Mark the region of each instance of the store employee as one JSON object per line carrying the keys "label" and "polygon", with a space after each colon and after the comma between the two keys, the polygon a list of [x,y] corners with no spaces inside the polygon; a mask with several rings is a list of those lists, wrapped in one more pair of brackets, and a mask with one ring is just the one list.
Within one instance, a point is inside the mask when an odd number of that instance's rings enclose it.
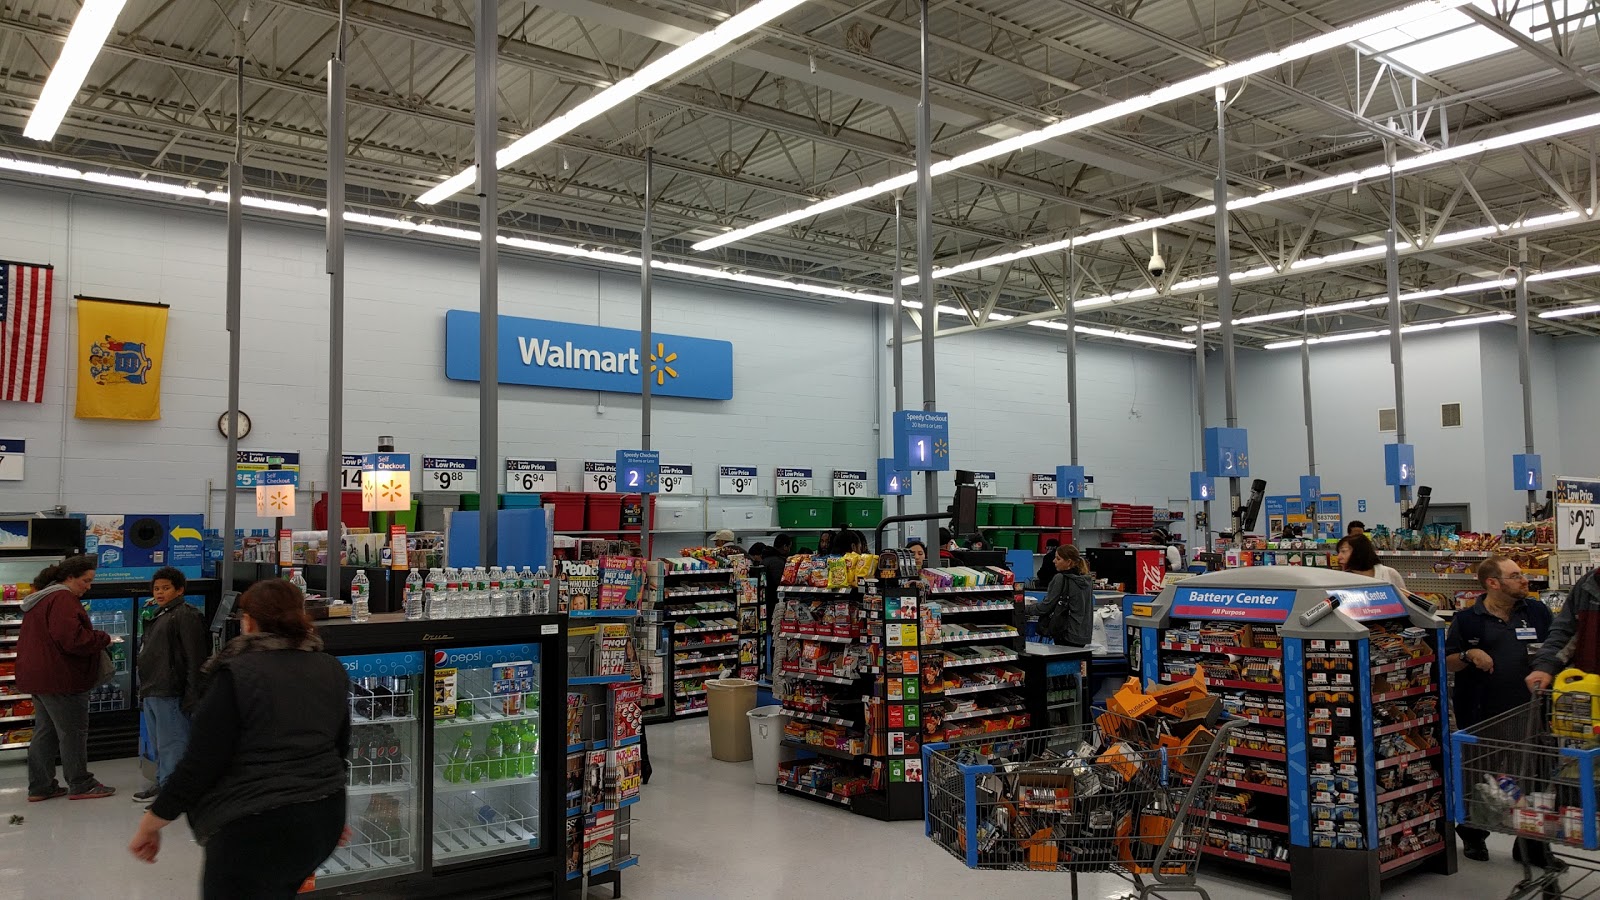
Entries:
{"label": "store employee", "polygon": [[[1457,728],[1465,728],[1528,703],[1532,696],[1524,681],[1532,671],[1531,664],[1538,647],[1548,636],[1553,616],[1544,602],[1527,596],[1528,580],[1515,561],[1494,555],[1479,565],[1476,575],[1486,594],[1476,605],[1456,611],[1446,638],[1446,668],[1456,674],[1454,701]],[[1466,825],[1457,829],[1463,840],[1463,853],[1469,860],[1487,860],[1486,832]]]}

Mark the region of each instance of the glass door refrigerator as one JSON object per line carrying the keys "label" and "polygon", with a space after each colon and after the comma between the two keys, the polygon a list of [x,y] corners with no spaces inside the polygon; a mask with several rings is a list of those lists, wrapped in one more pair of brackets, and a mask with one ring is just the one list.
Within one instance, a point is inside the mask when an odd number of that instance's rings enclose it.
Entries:
{"label": "glass door refrigerator", "polygon": [[563,805],[554,792],[564,790],[565,616],[407,622],[395,614],[374,616],[370,623],[319,623],[326,649],[340,659],[349,675],[352,722],[347,811],[350,840],[319,868],[311,888],[319,896],[384,895],[426,897],[512,889],[532,895],[565,896]]}

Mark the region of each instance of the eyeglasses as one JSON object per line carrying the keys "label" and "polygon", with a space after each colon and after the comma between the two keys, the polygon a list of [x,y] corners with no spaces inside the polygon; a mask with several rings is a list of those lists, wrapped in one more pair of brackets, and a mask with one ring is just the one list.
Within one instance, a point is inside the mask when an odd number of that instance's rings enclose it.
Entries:
{"label": "eyeglasses", "polygon": [[1528,580],[1526,575],[1520,571],[1518,572],[1501,575],[1498,580],[1507,581],[1521,581],[1525,582]]}

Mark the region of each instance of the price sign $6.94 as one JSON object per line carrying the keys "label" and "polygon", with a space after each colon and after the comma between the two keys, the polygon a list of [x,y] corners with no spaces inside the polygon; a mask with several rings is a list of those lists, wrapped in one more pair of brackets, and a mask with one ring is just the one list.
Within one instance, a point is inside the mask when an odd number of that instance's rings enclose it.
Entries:
{"label": "price sign $6.94", "polygon": [[584,491],[594,493],[609,493],[614,492],[616,485],[616,462],[585,461],[584,466]]}

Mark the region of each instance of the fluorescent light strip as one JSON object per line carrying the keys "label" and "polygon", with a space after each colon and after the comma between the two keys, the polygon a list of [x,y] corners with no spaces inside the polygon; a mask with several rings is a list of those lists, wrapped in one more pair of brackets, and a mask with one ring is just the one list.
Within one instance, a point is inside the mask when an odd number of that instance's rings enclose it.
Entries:
{"label": "fluorescent light strip", "polygon": [[[1118,331],[1090,326],[1078,325],[1074,327],[1077,333],[1143,344],[1190,350],[1196,349],[1194,343],[1185,341],[1151,336],[1135,333]],[[1059,321],[1036,320],[1028,323],[1030,326],[1063,331],[1068,330],[1069,326]]]}
{"label": "fluorescent light strip", "polygon": [[[498,151],[496,155],[496,169],[503,169],[612,109],[646,89],[679,73],[805,2],[805,0],[764,0],[680,46]],[[421,195],[416,202],[426,205],[435,204],[469,187],[477,178],[477,166],[473,165]]]}
{"label": "fluorescent light strip", "polygon": [[[1386,296],[1373,297],[1317,306],[1300,310],[1290,310],[1244,317],[1235,320],[1234,325],[1244,325],[1298,318],[1305,316],[1314,317],[1371,306],[1384,305],[1389,301]],[[1497,279],[1464,283],[1449,287],[1403,293],[1399,298],[1402,302],[1410,302],[1424,299],[1512,287],[1517,283],[1515,278]],[[1559,278],[1568,278],[1600,272],[1600,264],[1543,273],[1536,279],[1541,281]],[[1213,321],[1201,326],[1207,331],[1219,329],[1222,323]],[[1186,334],[1197,331],[1196,325],[1186,325],[1182,329]],[[1531,275],[1529,282],[1537,280]]]}
{"label": "fluorescent light strip", "polygon": [[1600,304],[1591,304],[1587,305],[1547,311],[1539,314],[1540,319],[1555,319],[1581,315],[1585,315],[1600,312]]}
{"label": "fluorescent light strip", "polygon": [[[930,177],[936,177],[1127,116],[1198,93],[1202,93],[1293,61],[1299,60],[1466,4],[1469,0],[1428,0],[1349,25],[1244,61],[1225,65],[1154,91],[1061,120],[1047,126],[986,145],[931,166]],[[915,182],[915,172],[897,176],[841,196],[854,198],[844,204],[836,197],[693,244],[696,251],[710,250],[850,204],[896,190]]]}
{"label": "fluorescent light strip", "polygon": [[125,0],[86,0],[75,19],[63,47],[24,129],[24,136],[37,141],[49,141],[54,137],[66,113],[75,99],[125,4]]}
{"label": "fluorescent light strip", "polygon": [[[1515,317],[1509,313],[1491,314],[1426,322],[1403,326],[1400,330],[1402,334],[1423,332],[1472,326],[1509,321]],[[1391,335],[1391,329],[1376,330],[1338,334],[1306,339],[1295,339],[1265,344],[1267,350],[1295,348],[1307,344],[1313,345],[1361,340]]]}

